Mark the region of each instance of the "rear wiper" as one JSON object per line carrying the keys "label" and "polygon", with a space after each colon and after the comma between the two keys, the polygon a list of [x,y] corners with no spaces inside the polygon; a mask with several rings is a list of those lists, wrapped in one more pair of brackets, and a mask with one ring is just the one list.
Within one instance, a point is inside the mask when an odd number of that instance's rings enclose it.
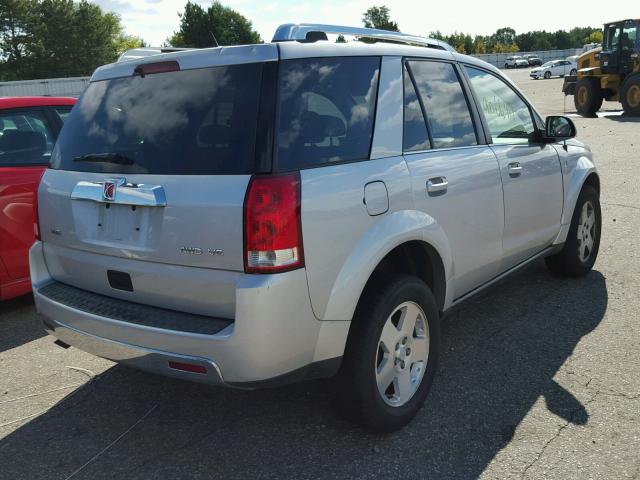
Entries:
{"label": "rear wiper", "polygon": [[131,165],[135,162],[130,158],[124,155],[117,153],[96,153],[94,154],[89,154],[78,156],[73,159],[74,162],[98,162],[111,163],[123,165]]}

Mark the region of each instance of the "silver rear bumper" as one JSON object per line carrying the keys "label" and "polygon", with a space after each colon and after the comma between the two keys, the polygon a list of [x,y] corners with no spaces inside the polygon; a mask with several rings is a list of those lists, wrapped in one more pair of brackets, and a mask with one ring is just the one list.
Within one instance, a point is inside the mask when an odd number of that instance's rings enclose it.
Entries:
{"label": "silver rear bumper", "polygon": [[[41,290],[55,281],[48,272],[41,242],[36,242],[29,253],[34,298],[38,312],[42,315],[48,332],[65,343],[96,355],[140,369],[173,377],[213,384],[224,384],[242,387],[268,386],[270,380],[288,378],[300,379],[304,369],[314,372],[314,377],[335,374],[344,350],[350,322],[317,320],[312,311],[304,268],[277,275],[239,275],[236,287],[236,317],[229,326],[215,334],[206,334],[173,330],[119,320],[68,305],[62,300],[57,301],[42,294]],[[170,362],[179,362],[205,366],[206,374],[185,372],[168,367]],[[317,375],[319,365],[329,368]]]}

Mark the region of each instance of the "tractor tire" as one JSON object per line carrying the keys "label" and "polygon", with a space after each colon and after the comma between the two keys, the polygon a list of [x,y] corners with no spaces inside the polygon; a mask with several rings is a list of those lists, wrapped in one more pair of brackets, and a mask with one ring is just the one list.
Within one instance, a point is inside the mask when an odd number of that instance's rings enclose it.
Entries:
{"label": "tractor tire", "polygon": [[624,82],[621,89],[620,98],[625,114],[629,116],[640,117],[640,74],[635,74],[628,77]]}
{"label": "tractor tire", "polygon": [[582,78],[577,81],[575,90],[574,99],[575,107],[578,113],[584,116],[593,116],[601,107],[603,102],[603,98],[601,89],[598,78]]}

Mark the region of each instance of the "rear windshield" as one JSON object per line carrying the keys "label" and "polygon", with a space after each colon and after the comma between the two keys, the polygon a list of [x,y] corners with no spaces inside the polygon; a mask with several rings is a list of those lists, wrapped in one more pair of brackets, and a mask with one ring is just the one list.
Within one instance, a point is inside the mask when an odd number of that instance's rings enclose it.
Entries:
{"label": "rear windshield", "polygon": [[91,83],[66,120],[52,155],[52,167],[56,169],[111,173],[182,174],[245,174],[254,172],[256,163],[255,151],[260,92],[263,64],[244,64],[119,78]]}
{"label": "rear windshield", "polygon": [[276,161],[278,170],[287,170],[317,166],[340,162],[363,160],[369,157],[374,121],[380,63],[380,57],[338,57],[289,60],[281,62],[279,78],[279,106]]}

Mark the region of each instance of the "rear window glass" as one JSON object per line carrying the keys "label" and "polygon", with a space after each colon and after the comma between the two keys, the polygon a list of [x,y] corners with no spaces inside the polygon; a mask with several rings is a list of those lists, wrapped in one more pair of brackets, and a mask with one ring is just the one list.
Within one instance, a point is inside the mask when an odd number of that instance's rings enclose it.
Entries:
{"label": "rear window glass", "polygon": [[380,63],[380,57],[342,57],[322,59],[302,59],[283,61],[280,67],[279,88],[279,110],[277,136],[277,169],[284,170],[310,167],[333,163],[367,159],[369,155],[373,129]]}
{"label": "rear window glass", "polygon": [[49,162],[54,139],[42,112],[30,111],[16,111],[12,112],[0,112],[0,166],[45,165]]}
{"label": "rear window glass", "polygon": [[255,167],[255,141],[262,70],[262,64],[245,64],[119,78],[91,83],[81,98],[66,119],[52,156],[52,167],[57,169],[112,173],[179,174],[241,174],[252,173]]}

